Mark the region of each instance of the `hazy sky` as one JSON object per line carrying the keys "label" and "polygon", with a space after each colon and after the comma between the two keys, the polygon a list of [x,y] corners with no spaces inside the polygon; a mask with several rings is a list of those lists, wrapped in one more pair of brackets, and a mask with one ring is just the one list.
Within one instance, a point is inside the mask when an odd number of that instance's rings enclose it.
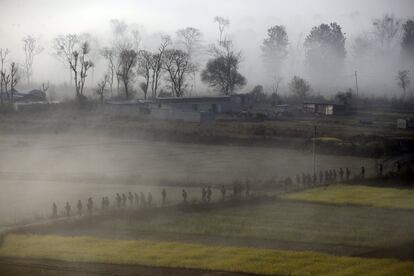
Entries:
{"label": "hazy sky", "polygon": [[264,27],[270,24],[283,23],[295,29],[310,23],[324,21],[339,21],[344,28],[351,31],[364,25],[373,17],[388,12],[394,13],[404,17],[414,15],[414,0],[276,0],[144,0],[74,0],[70,1],[56,0],[0,0],[1,5],[0,12],[1,24],[0,29],[2,34],[11,32],[22,33],[48,33],[53,35],[62,32],[74,32],[98,30],[106,26],[109,18],[121,18],[131,23],[137,23],[144,26],[150,30],[171,31],[184,26],[191,25],[204,29],[212,27],[212,18],[218,14],[230,18],[234,26],[247,27]]}
{"label": "hazy sky", "polygon": [[[369,28],[373,17],[378,17],[386,13],[393,13],[399,17],[406,18],[414,16],[414,0],[262,0],[129,0],[74,0],[70,1],[56,0],[0,0],[0,47],[11,47],[13,59],[22,60],[21,38],[27,34],[41,36],[46,50],[41,54],[43,59],[51,62],[49,45],[52,38],[58,34],[71,33],[91,32],[103,37],[109,34],[109,20],[115,18],[123,20],[127,23],[140,25],[143,34],[162,32],[173,34],[177,29],[189,26],[199,28],[205,35],[205,40],[210,41],[216,37],[217,33],[216,27],[213,22],[213,17],[217,15],[229,18],[231,22],[229,33],[233,35],[238,47],[248,54],[258,50],[267,28],[278,23],[286,26],[291,44],[306,35],[313,26],[334,21],[341,25],[349,41],[352,36]],[[45,78],[39,70],[35,70],[35,78]]]}

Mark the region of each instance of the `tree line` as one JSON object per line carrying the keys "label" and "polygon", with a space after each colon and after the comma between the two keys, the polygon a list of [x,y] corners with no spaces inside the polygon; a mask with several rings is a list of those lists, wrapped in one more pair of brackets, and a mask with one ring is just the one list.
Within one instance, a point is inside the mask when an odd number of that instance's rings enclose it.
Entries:
{"label": "tree line", "polygon": [[[205,46],[202,32],[194,27],[188,27],[177,31],[174,39],[167,35],[161,36],[158,46],[153,50],[143,49],[139,31],[119,20],[111,20],[112,38],[108,46],[102,47],[91,34],[66,34],[55,37],[52,44],[53,54],[67,69],[70,75],[71,83],[75,89],[75,98],[79,101],[86,100],[85,91],[86,79],[95,70],[97,57],[102,57],[105,62],[105,73],[96,85],[96,93],[103,103],[106,93],[112,98],[132,99],[136,86],[142,91],[144,99],[165,96],[181,97],[194,90],[197,77],[204,83],[216,91],[224,95],[231,95],[246,85],[246,78],[238,71],[243,58],[242,52],[236,48],[227,32],[230,24],[228,19],[216,16],[213,21],[217,26],[218,33],[216,42]],[[311,69],[311,73],[326,77],[339,72],[348,54],[346,48],[346,35],[338,23],[333,22],[328,24],[324,23],[313,27],[303,42],[306,63]],[[354,55],[362,59],[367,58],[375,52],[384,52],[398,48],[410,58],[414,58],[414,21],[409,19],[404,21],[390,14],[372,20],[372,29],[356,38],[352,49]],[[14,61],[8,62],[9,49],[0,48],[0,80],[1,104],[5,101],[13,102],[13,94],[20,79],[24,77],[28,85],[32,84],[34,58],[44,50],[36,37],[28,35],[22,39],[24,54],[24,63],[20,66]],[[271,88],[277,94],[284,64],[289,54],[289,38],[285,25],[275,25],[270,27],[260,47],[265,69],[275,78]],[[289,84],[290,91],[300,97],[305,97],[311,89],[310,84],[299,76],[294,76]],[[403,98],[410,83],[409,71],[405,69],[398,72],[396,79],[403,92]],[[199,59],[202,54],[208,55],[208,59],[202,69]]]}

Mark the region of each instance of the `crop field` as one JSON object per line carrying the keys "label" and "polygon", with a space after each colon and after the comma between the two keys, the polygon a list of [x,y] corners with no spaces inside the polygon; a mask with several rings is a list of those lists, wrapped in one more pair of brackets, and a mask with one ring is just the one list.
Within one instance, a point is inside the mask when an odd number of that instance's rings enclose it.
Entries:
{"label": "crop field", "polygon": [[278,250],[236,247],[212,246],[184,243],[137,240],[116,240],[88,237],[62,237],[50,235],[39,236],[35,235],[9,235],[0,251],[0,256],[10,256],[22,258],[26,257],[46,259],[55,259],[58,255],[60,260],[72,261],[123,264],[136,264],[152,266],[198,268],[213,270],[257,273],[271,275],[369,275],[409,275],[414,269],[414,261],[401,261],[390,259],[379,259],[348,257],[339,257],[326,254],[311,252],[293,252]]}
{"label": "crop field", "polygon": [[247,245],[275,248],[279,248],[282,242],[285,248],[295,247],[349,255],[356,253],[364,253],[377,248],[390,247],[413,241],[414,233],[414,218],[411,211],[396,211],[379,208],[304,203],[281,200],[275,202],[225,208],[208,211],[193,211],[174,209],[133,217],[118,215],[105,217],[101,220],[72,227],[68,227],[46,229],[41,233],[50,234],[79,235],[102,235],[106,237],[127,238],[140,238],[150,236],[155,239],[178,239],[186,241],[192,241],[205,240],[208,244],[216,239],[227,244],[236,245]]}
{"label": "crop field", "polygon": [[414,210],[414,189],[406,188],[390,188],[376,187],[357,185],[334,185],[326,187],[321,187],[285,195],[284,198],[309,202],[329,203],[336,204],[348,204],[363,205],[377,207]]}

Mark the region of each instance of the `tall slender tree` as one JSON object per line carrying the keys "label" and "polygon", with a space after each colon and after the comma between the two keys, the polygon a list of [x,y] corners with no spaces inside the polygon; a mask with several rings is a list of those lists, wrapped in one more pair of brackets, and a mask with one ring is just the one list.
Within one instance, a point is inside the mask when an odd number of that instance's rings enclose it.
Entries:
{"label": "tall slender tree", "polygon": [[65,62],[71,70],[73,74],[73,79],[75,83],[76,97],[77,100],[80,101],[84,99],[84,88],[88,70],[94,66],[93,62],[90,60],[88,55],[90,51],[89,43],[85,41],[80,40],[79,36],[75,34],[69,34],[65,35],[61,35],[55,38],[54,41],[53,47],[55,51],[55,55]]}
{"label": "tall slender tree", "polygon": [[288,52],[287,48],[288,46],[288,38],[286,30],[283,25],[275,25],[268,29],[267,36],[263,41],[261,48],[263,61],[269,74],[273,76],[274,75],[279,75],[283,63],[287,56]]}
{"label": "tall slender tree", "polygon": [[28,85],[30,85],[32,80],[33,72],[33,68],[34,58],[38,55],[43,51],[43,47],[39,45],[38,41],[35,37],[31,35],[27,35],[22,39],[23,43],[23,48],[25,55],[25,59],[24,68],[27,84]]}

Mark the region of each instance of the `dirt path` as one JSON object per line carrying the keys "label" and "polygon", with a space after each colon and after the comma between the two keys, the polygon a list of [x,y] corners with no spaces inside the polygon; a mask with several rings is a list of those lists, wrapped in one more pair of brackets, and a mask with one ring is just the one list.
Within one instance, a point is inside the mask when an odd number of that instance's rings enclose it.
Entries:
{"label": "dirt path", "polygon": [[0,275],[4,276],[15,275],[31,275],[35,276],[40,275],[62,275],[66,276],[85,275],[135,275],[152,276],[165,275],[172,276],[176,275],[185,276],[190,276],[207,275],[211,276],[216,275],[225,276],[248,275],[254,275],[252,274],[217,271],[213,271],[198,269],[178,268],[154,267],[135,265],[104,264],[100,263],[92,263],[70,262],[58,261],[54,260],[34,259],[5,258],[1,257],[0,260]]}

